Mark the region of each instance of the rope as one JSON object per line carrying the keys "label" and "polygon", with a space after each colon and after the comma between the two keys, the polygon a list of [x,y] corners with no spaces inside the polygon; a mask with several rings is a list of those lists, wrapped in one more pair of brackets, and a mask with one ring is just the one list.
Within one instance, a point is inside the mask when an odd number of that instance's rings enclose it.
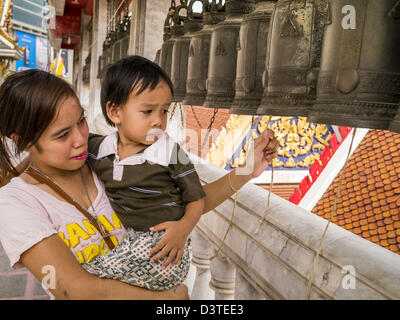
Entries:
{"label": "rope", "polygon": [[[236,192],[235,197],[234,204],[232,212],[232,215],[230,220],[229,225],[223,239],[221,244],[214,255],[208,260],[212,260],[216,257],[223,246],[225,242],[227,235],[232,227],[234,215],[236,210],[237,200],[238,196],[238,192]],[[270,197],[272,190],[273,182],[274,168],[272,162],[271,164],[271,176],[270,191],[268,197],[267,204],[267,208],[265,211],[264,216],[259,222],[258,227],[256,231],[256,235],[259,231],[259,229],[262,222],[265,218],[266,213],[269,208],[270,201]],[[267,124],[267,129],[272,117],[272,115],[270,115]],[[252,134],[249,139],[253,139]],[[253,125],[254,120],[254,116],[252,122]]]}
{"label": "rope", "polygon": [[233,224],[233,220],[236,209],[237,202],[238,196],[238,192],[236,192],[235,195],[234,204],[229,225],[226,231],[221,244],[220,245],[213,256],[209,258],[210,261],[217,257],[219,253],[225,242],[227,235],[229,232]]}
{"label": "rope", "polygon": [[321,239],[319,245],[316,255],[314,259],[307,287],[306,298],[309,301],[310,297],[312,281],[317,260],[321,252],[324,240],[327,233],[328,228],[333,217],[333,215],[336,210],[337,203],[338,197],[340,193],[344,175],[346,168],[351,152],[353,144],[356,131],[356,127],[353,130],[352,138],[349,150],[348,151],[347,157],[341,174],[338,187],[334,201],[334,205],[333,205],[329,219],[324,231]]}
{"label": "rope", "polygon": [[[269,210],[270,202],[270,198],[272,191],[274,175],[274,169],[273,162],[271,162],[271,179],[268,197],[267,200],[267,206],[264,212],[263,217],[259,220],[257,228],[255,232],[255,236],[256,235],[259,233],[262,222],[264,221],[268,210]],[[270,115],[268,119],[267,126],[267,130],[270,122],[272,118],[272,115]]]}

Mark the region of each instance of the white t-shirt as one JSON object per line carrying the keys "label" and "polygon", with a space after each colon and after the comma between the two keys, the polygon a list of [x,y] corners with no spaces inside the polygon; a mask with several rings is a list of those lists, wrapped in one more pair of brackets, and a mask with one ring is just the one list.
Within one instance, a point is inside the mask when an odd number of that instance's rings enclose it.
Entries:
{"label": "white t-shirt", "polygon": [[[89,262],[97,255],[101,255],[109,250],[100,234],[95,228],[74,206],[57,198],[38,187],[27,183],[21,178],[17,177],[12,179],[10,183],[0,189],[0,241],[14,269],[24,267],[20,260],[21,254],[37,243],[53,234],[58,234],[63,241],[70,249],[80,263]],[[126,234],[125,230],[110,204],[103,187],[96,174],[92,172],[98,192],[97,196],[93,203],[94,210],[99,220],[110,233],[115,244],[120,243]],[[90,207],[89,212],[94,215]]]}

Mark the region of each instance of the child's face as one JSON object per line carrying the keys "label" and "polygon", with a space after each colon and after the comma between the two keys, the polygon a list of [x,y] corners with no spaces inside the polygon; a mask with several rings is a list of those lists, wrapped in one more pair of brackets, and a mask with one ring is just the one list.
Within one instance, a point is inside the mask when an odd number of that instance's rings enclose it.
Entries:
{"label": "child's face", "polygon": [[119,134],[129,141],[146,145],[150,145],[166,130],[168,115],[168,110],[172,100],[172,95],[169,85],[164,81],[160,81],[154,90],[150,91],[150,87],[137,96],[136,91],[131,92],[125,105],[115,109],[116,116],[113,120],[116,124],[118,128]]}

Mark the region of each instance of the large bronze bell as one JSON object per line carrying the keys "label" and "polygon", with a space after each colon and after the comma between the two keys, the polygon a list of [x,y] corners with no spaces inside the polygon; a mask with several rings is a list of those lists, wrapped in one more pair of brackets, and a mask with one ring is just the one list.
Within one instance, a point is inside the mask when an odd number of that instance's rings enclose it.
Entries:
{"label": "large bronze bell", "polygon": [[113,45],[112,48],[112,62],[114,63],[120,60],[121,58],[121,40],[117,40]]}
{"label": "large bronze bell", "polygon": [[[192,35],[201,29],[202,25],[202,14],[197,14],[193,13],[193,4],[198,0],[191,0],[187,5],[182,5],[177,7],[175,11],[174,18],[175,23],[171,28],[171,34],[177,36],[173,45],[172,57],[171,78],[174,88],[174,93],[173,102],[180,102],[185,98],[186,92],[186,86],[188,67],[189,48]],[[179,16],[181,10],[187,10],[187,15],[186,19]],[[184,34],[182,36],[181,34],[183,30]],[[183,20],[183,25],[177,23],[182,23]]]}
{"label": "large bronze bell", "polygon": [[[318,81],[317,99],[309,116],[309,121],[346,126],[361,127],[380,129],[388,129],[391,121],[395,117],[400,99],[400,39],[399,0],[336,0],[331,2],[332,24],[326,28],[322,54],[321,68]],[[397,20],[396,17],[396,4],[397,6]]]}
{"label": "large bronze bell", "polygon": [[175,39],[172,39],[171,35],[171,31],[172,21],[175,9],[175,1],[172,1],[164,25],[164,29],[163,42],[162,46],[160,50],[159,59],[159,64],[162,69],[166,72],[169,77],[171,77],[172,52]]}
{"label": "large bronze bell", "polygon": [[395,132],[400,133],[400,105],[398,108],[398,112],[394,119],[391,123],[389,129],[391,131]]}
{"label": "large bronze bell", "polygon": [[155,60],[154,58],[154,63],[155,63],[159,65],[160,63],[160,55],[161,49],[158,49],[156,53]]}
{"label": "large bronze bell", "polygon": [[210,53],[210,57],[207,84],[207,95],[203,106],[213,108],[230,108],[235,95],[234,85],[236,76],[237,52],[237,48],[240,47],[239,38],[240,25],[243,19],[244,15],[250,13],[255,7],[255,0],[227,0],[225,4],[226,8],[226,19],[215,26],[211,36]]}
{"label": "large bronze bell", "polygon": [[255,115],[263,95],[262,77],[265,66],[269,26],[271,17],[276,0],[274,1],[256,0],[256,7],[253,12],[245,16],[241,25],[239,39],[240,46],[238,50],[235,90],[235,98],[230,109],[230,113],[237,114]]}
{"label": "large bronze bell", "polygon": [[273,14],[269,39],[266,66],[263,77],[264,94],[260,106],[257,111],[258,114],[264,114],[282,116],[307,116],[312,107],[312,103],[316,98],[316,90],[318,74],[320,66],[322,43],[325,25],[330,23],[329,0],[281,0],[276,4]]}
{"label": "large bronze bell", "polygon": [[212,0],[212,4],[207,0],[202,0],[203,4],[203,26],[202,30],[195,32],[192,37],[189,48],[188,68],[186,88],[186,95],[183,104],[199,106],[203,105],[205,99],[207,94],[206,85],[208,74],[210,45],[211,35],[215,25],[225,19],[225,8],[221,2],[217,5],[216,0]]}

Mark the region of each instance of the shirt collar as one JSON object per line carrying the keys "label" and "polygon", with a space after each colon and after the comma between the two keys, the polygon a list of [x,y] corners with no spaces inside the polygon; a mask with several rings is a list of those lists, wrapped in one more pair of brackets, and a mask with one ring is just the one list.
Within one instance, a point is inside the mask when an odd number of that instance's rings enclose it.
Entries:
{"label": "shirt collar", "polygon": [[100,159],[113,154],[117,155],[118,154],[117,149],[118,136],[118,132],[113,132],[104,138],[104,139],[100,145],[98,152],[97,159]]}
{"label": "shirt collar", "polygon": [[132,165],[141,164],[148,160],[151,163],[155,163],[164,166],[168,166],[176,143],[173,138],[168,135],[165,131],[162,136],[155,142],[144,150],[144,152],[132,155],[126,158],[119,162],[117,143],[118,145],[118,132],[114,132],[106,137],[100,145],[97,157],[98,160],[109,155],[115,154],[117,162],[122,165]]}

